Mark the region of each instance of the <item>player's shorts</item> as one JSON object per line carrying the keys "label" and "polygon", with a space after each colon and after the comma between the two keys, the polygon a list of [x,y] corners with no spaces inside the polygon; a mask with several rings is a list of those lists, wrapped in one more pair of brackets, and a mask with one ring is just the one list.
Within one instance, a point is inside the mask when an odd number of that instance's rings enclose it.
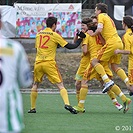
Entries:
{"label": "player's shorts", "polygon": [[132,85],[133,85],[133,57],[130,56],[130,58],[128,58],[128,72],[129,84]]}
{"label": "player's shorts", "polygon": [[111,57],[109,62],[110,64],[114,63],[119,65],[121,62],[122,55],[120,53],[119,55],[115,55]]}
{"label": "player's shorts", "polygon": [[[99,81],[101,81],[102,80],[100,76],[95,70],[92,66],[91,64],[89,65],[88,66],[84,73],[83,79],[87,80],[91,80],[95,78],[96,79]],[[109,66],[108,62],[101,62],[101,64],[104,68],[105,71],[110,78],[114,77],[113,76],[113,74],[109,67]]]}
{"label": "player's shorts", "polygon": [[97,58],[101,61],[109,62],[111,59],[113,63],[117,63],[118,64],[119,63],[120,65],[121,58],[121,54],[119,54],[115,55],[114,52],[116,49],[121,49],[122,51],[123,47],[123,44],[120,38],[118,38],[120,37],[116,35],[115,37],[115,34],[112,38],[108,39],[108,41],[106,43],[98,52]]}
{"label": "player's shorts", "polygon": [[47,61],[45,62],[35,63],[34,68],[34,81],[37,82],[42,82],[42,80],[45,74],[47,76],[50,82],[54,84],[62,82],[62,78],[58,68],[55,61]]}
{"label": "player's shorts", "polygon": [[75,76],[75,80],[81,81],[83,77],[85,71],[90,62],[90,60],[88,56],[86,57],[81,58],[80,64],[76,74]]}

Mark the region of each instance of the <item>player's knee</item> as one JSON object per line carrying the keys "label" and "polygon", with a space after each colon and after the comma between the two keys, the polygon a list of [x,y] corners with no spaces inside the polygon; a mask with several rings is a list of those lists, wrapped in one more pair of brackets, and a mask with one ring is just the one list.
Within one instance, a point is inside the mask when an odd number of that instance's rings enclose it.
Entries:
{"label": "player's knee", "polygon": [[59,82],[61,83],[56,83],[57,86],[60,91],[63,87],[64,89],[64,85],[63,82]]}
{"label": "player's knee", "polygon": [[33,89],[37,89],[39,84],[38,82],[34,82],[32,87]]}
{"label": "player's knee", "polygon": [[119,65],[112,63],[111,66],[111,68],[115,73],[121,68],[117,66]]}
{"label": "player's knee", "polygon": [[91,62],[92,66],[94,66],[100,61],[96,58],[94,58]]}
{"label": "player's knee", "polygon": [[81,86],[81,81],[76,81],[75,84],[76,90],[80,90]]}
{"label": "player's knee", "polygon": [[82,88],[88,89],[88,85],[86,84],[82,84],[81,87]]}

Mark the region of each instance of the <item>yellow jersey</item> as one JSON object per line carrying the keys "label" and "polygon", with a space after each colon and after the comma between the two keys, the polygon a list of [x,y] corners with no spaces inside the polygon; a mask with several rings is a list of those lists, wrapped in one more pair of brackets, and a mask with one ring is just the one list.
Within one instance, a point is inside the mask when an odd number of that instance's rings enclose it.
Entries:
{"label": "yellow jersey", "polygon": [[86,44],[88,45],[88,51],[90,56],[90,60],[91,60],[97,56],[97,54],[98,50],[103,46],[99,44],[98,40],[98,36],[95,36],[93,37],[88,34],[87,33],[85,38],[84,38],[82,43],[83,45]]}
{"label": "yellow jersey", "polygon": [[[125,50],[126,50],[130,51],[133,56],[133,33],[131,29],[129,27],[123,37],[124,49]],[[130,56],[130,55],[129,54],[129,56]]]}
{"label": "yellow jersey", "polygon": [[[85,45],[87,45],[87,49],[88,47],[88,43],[85,38],[87,37],[85,37],[82,42],[82,44],[81,48],[84,49],[82,47]],[[86,55],[84,55],[83,52],[81,57],[83,58],[86,58],[88,61],[89,53],[88,51]],[[85,33],[86,36],[89,34]]]}
{"label": "yellow jersey", "polygon": [[56,51],[58,44],[62,47],[64,47],[68,42],[61,37],[60,35],[53,31],[52,30],[51,28],[45,28],[45,29],[41,31],[38,34],[37,32],[36,38],[36,42],[35,47],[37,50],[36,59],[36,63],[41,62],[52,60],[55,60]]}
{"label": "yellow jersey", "polygon": [[128,73],[129,83],[133,85],[133,33],[131,29],[129,27],[126,31],[126,32],[123,37],[124,49],[125,50],[131,51],[130,52],[130,54],[128,56]]}
{"label": "yellow jersey", "polygon": [[117,32],[116,27],[113,20],[105,13],[100,13],[98,16],[98,23],[102,23],[103,25],[103,29],[101,33],[106,42],[107,42],[108,39],[113,37],[114,35],[118,35]]}

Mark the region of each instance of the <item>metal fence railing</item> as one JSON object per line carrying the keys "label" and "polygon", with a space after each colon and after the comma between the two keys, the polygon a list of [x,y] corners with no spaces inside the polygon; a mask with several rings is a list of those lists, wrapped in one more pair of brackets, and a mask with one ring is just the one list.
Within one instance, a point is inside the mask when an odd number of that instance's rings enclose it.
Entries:
{"label": "metal fence railing", "polygon": [[82,3],[82,8],[85,9],[94,9],[95,8],[95,4],[101,2],[105,2],[105,0],[0,0],[0,5],[8,5],[12,6],[15,2],[20,3],[42,3],[46,4],[55,3]]}

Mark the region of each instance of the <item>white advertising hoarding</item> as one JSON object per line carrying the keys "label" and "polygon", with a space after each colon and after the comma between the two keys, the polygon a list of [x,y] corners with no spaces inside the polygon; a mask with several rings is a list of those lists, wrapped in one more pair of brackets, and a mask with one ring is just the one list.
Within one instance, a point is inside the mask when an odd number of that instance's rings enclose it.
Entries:
{"label": "white advertising hoarding", "polygon": [[58,18],[58,20],[56,32],[57,32],[64,37],[74,37],[75,34],[77,29],[80,29],[81,25],[81,3],[75,3],[59,4],[61,3],[55,4],[21,4],[17,3],[13,5],[15,7],[17,11],[16,26],[16,37],[32,38],[36,38],[35,37],[37,33],[38,32],[42,30],[46,27],[46,18],[50,16],[53,16]]}

